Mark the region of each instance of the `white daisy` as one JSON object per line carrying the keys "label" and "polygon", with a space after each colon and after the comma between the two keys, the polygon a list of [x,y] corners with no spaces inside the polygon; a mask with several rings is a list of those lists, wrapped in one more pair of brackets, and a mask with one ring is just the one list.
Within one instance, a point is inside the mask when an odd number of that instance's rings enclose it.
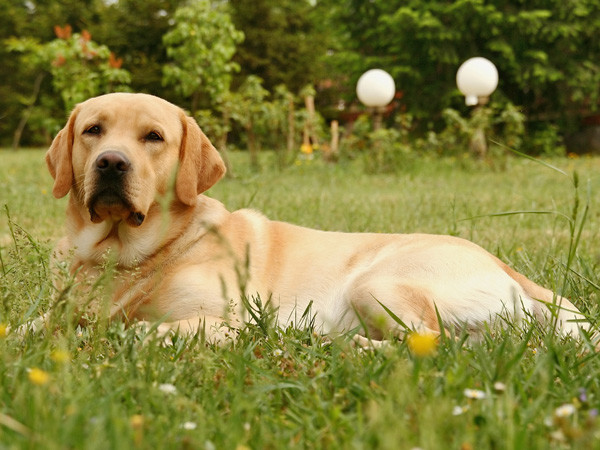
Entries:
{"label": "white daisy", "polygon": [[163,383],[158,385],[158,389],[163,392],[167,394],[175,394],[177,391],[176,387],[172,384],[168,383]]}
{"label": "white daisy", "polygon": [[472,399],[478,400],[483,399],[486,397],[486,393],[484,391],[473,389],[464,389],[464,394],[467,398]]}
{"label": "white daisy", "polygon": [[573,415],[576,411],[576,407],[572,404],[564,404],[559,407],[555,409],[554,414],[555,417],[567,417]]}

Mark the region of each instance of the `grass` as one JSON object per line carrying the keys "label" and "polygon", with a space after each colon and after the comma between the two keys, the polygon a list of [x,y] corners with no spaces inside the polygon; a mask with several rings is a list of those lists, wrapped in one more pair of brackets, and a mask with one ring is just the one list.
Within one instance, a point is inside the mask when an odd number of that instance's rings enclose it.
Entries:
{"label": "grass", "polygon": [[[0,448],[205,448],[209,449],[298,448],[468,449],[473,448],[600,448],[600,425],[596,417],[600,403],[600,359],[587,343],[555,337],[534,323],[525,330],[491,330],[478,342],[467,341],[463,335],[440,341],[432,355],[416,356],[403,341],[377,351],[358,351],[343,337],[331,341],[315,333],[308,320],[305,330],[247,326],[235,343],[222,348],[208,347],[196,339],[180,339],[165,347],[115,323],[74,330],[65,316],[56,318],[59,329],[39,335],[5,334],[3,325],[15,326],[49,308],[52,293],[47,260],[53,242],[62,234],[65,201],[51,198],[51,180],[44,167],[42,150],[0,152],[0,300]],[[497,172],[467,161],[422,159],[399,175],[366,176],[357,162],[329,166],[306,162],[279,173],[266,162],[264,171],[255,175],[245,169],[245,155],[233,155],[238,178],[221,182],[209,192],[232,209],[249,206],[260,210],[270,217],[312,227],[348,231],[451,233],[476,241],[537,282],[563,291],[581,308],[597,318],[600,211],[598,204],[600,158],[549,161],[566,172],[566,176],[533,161],[509,157],[506,171]],[[571,259],[569,249],[582,223],[581,240]],[[509,211],[550,211],[554,214],[492,214]],[[579,176],[579,189],[573,188],[573,173]]]}

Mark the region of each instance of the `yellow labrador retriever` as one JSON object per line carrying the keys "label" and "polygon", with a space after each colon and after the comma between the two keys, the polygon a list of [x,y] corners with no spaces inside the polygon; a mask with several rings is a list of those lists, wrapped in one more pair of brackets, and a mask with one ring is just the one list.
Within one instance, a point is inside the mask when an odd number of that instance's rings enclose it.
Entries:
{"label": "yellow labrador retriever", "polygon": [[[445,327],[466,326],[475,331],[503,316],[516,321],[528,313],[544,321],[552,317],[546,305],[559,305],[556,322],[562,333],[575,335],[584,318],[569,301],[532,282],[477,245],[456,237],[419,234],[364,234],[320,231],[269,220],[258,212],[246,209],[230,212],[218,201],[201,194],[221,179],[226,169],[220,156],[193,119],[171,103],[150,95],[119,93],[92,98],[77,106],[47,152],[46,161],[54,180],[53,195],[58,198],[70,194],[67,210],[67,233],[55,251],[56,258],[72,258],[72,270],[86,277],[98,271],[109,248],[117,258],[118,273],[111,312],[112,316],[143,321],[165,320],[160,329],[192,333],[202,328],[216,342],[225,338],[225,323],[234,328],[249,319],[240,299],[245,294],[267,300],[276,308],[279,324],[290,324],[309,307],[324,334],[357,329],[374,340],[405,331],[384,309],[388,309],[412,329],[439,333],[438,313]],[[357,337],[358,343],[365,344],[367,338]]]}

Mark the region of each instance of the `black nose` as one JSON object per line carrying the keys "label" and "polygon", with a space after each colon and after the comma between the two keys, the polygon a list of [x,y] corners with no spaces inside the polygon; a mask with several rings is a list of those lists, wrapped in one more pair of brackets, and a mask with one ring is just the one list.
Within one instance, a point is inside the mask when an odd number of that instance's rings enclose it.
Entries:
{"label": "black nose", "polygon": [[106,151],[99,155],[96,161],[96,168],[101,174],[112,175],[123,175],[130,170],[131,164],[127,157],[122,153],[115,151]]}

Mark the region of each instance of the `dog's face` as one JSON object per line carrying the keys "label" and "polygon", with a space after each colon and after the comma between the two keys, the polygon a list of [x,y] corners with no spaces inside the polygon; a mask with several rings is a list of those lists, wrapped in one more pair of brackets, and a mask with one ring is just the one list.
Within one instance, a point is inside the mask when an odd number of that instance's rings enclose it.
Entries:
{"label": "dog's face", "polygon": [[225,172],[224,162],[193,119],[186,117],[182,110],[166,101],[149,94],[107,94],[79,104],[72,113],[65,128],[57,135],[46,156],[48,167],[55,180],[53,191],[55,197],[60,198],[70,191],[76,202],[87,210],[91,221],[97,223],[109,220],[115,222],[123,221],[134,228],[142,225],[153,202],[173,187],[169,180],[175,179],[175,192],[177,200],[187,205],[194,205],[197,195],[212,186]]}

